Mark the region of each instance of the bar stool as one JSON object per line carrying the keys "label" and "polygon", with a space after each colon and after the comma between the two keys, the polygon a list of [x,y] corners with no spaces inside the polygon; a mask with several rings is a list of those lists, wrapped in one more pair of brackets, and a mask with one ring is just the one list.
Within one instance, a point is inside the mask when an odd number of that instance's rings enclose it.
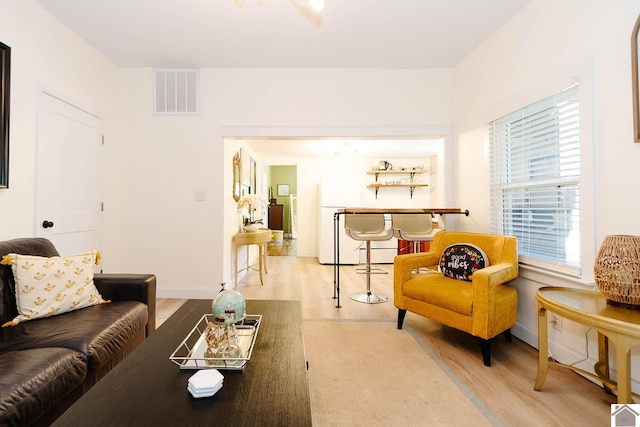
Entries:
{"label": "bar stool", "polygon": [[387,240],[393,237],[394,232],[392,228],[385,228],[385,223],[384,214],[355,214],[355,215],[345,215],[345,231],[347,235],[353,239],[366,242],[366,265],[365,269],[366,279],[366,291],[352,294],[350,298],[356,301],[369,304],[382,303],[387,302],[388,298],[385,296],[373,294],[370,289],[371,267],[371,241],[376,240]]}
{"label": "bar stool", "polygon": [[413,242],[413,252],[416,253],[420,251],[420,241],[433,241],[434,236],[441,229],[433,228],[433,215],[426,213],[424,214],[392,214],[392,221],[395,237],[406,241]]}

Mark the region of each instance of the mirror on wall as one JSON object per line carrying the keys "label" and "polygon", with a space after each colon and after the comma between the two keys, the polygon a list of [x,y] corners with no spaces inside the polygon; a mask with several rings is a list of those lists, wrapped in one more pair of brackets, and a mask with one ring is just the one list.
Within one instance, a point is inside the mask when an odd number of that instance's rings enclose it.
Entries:
{"label": "mirror on wall", "polygon": [[256,161],[252,156],[250,159],[250,175],[251,175],[250,179],[251,185],[250,183],[249,193],[256,194],[257,194],[257,166]]}
{"label": "mirror on wall", "polygon": [[234,155],[233,160],[233,197],[236,202],[240,200],[241,194],[241,167],[240,154],[239,152]]}

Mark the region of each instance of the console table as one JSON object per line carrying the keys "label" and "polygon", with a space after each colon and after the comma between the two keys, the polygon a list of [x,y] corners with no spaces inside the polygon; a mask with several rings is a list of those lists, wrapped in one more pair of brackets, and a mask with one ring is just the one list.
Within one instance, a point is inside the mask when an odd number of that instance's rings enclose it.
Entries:
{"label": "console table", "polygon": [[340,216],[348,215],[369,214],[431,214],[435,215],[456,214],[470,215],[468,210],[463,211],[458,208],[384,208],[348,207],[343,209],[338,209],[334,215],[334,234],[333,238],[334,246],[334,261],[333,265],[334,281],[334,287],[333,298],[337,300],[336,308],[341,308],[340,301],[340,277],[339,260]]}
{"label": "console table", "polygon": [[262,320],[251,358],[242,371],[220,371],[224,377],[223,388],[211,397],[196,399],[187,390],[188,380],[197,370],[182,370],[169,360],[170,355],[188,334],[203,314],[211,312],[211,300],[189,300],[156,331],[114,368],[54,422],[54,426],[86,426],[101,427],[124,426],[257,426],[263,427],[298,426],[311,426],[312,422],[302,330],[302,317],[300,301],[247,300],[246,309],[248,314],[262,314]]}
{"label": "console table", "polygon": [[[540,391],[547,375],[549,364],[565,367],[603,383],[605,391],[614,390],[618,392],[617,399],[618,403],[632,403],[630,350],[633,346],[640,345],[640,311],[615,306],[607,303],[605,296],[598,292],[560,287],[543,287],[536,292],[536,299],[538,303],[538,337],[539,353],[538,370],[534,390]],[[598,331],[598,342],[599,356],[594,368],[596,375],[578,368],[549,360],[548,353],[548,334],[547,311],[550,311],[570,320],[593,328]],[[609,369],[608,344],[609,339],[615,345],[617,357],[617,383],[611,379]]]}
{"label": "console table", "polygon": [[267,274],[267,266],[266,262],[267,256],[267,251],[266,244],[272,240],[272,234],[270,229],[260,229],[254,232],[240,232],[233,236],[234,264],[234,289],[237,288],[238,274],[245,270],[256,269],[249,265],[249,251],[247,247],[246,266],[239,270],[238,267],[238,250],[241,246],[258,245],[259,249],[259,265],[257,270],[259,274],[261,284],[263,284],[262,270]]}

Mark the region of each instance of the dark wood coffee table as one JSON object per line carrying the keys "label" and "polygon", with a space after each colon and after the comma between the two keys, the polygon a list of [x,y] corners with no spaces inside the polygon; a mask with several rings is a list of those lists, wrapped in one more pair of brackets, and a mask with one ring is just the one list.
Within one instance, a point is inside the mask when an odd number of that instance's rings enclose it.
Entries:
{"label": "dark wood coffee table", "polygon": [[192,426],[220,425],[237,426],[311,426],[311,413],[303,342],[301,309],[299,301],[275,301],[247,300],[247,314],[262,314],[262,320],[251,358],[242,371],[220,371],[224,377],[224,387],[212,397],[196,399],[187,391],[188,379],[196,370],[182,370],[168,359],[204,313],[211,313],[211,300],[189,300],[141,345],[114,368],[55,422],[55,426]]}

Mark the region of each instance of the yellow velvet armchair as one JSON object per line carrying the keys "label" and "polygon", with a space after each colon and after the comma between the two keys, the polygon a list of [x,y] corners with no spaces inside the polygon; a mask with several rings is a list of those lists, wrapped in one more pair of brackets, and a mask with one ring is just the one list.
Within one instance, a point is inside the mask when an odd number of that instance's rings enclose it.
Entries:
{"label": "yellow velvet armchair", "polygon": [[[394,304],[399,309],[397,327],[401,330],[407,310],[426,317],[480,338],[484,364],[490,367],[490,339],[504,332],[507,341],[511,341],[510,328],[515,324],[517,308],[517,291],[506,283],[518,277],[517,239],[512,236],[446,231],[441,231],[436,234],[428,252],[416,253],[397,256],[394,261]],[[471,276],[471,282],[447,277],[437,271],[442,252],[449,246],[455,244],[470,244],[482,249],[489,260],[489,266],[476,271]],[[424,267],[434,271],[415,275],[415,270]]]}

